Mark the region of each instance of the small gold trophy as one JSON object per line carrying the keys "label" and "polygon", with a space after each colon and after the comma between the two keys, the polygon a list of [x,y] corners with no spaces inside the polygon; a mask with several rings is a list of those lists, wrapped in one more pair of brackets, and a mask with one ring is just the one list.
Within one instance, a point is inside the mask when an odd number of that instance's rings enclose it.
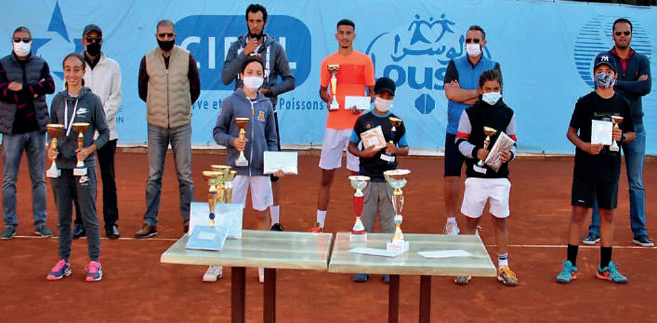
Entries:
{"label": "small gold trophy", "polygon": [[405,241],[401,228],[401,224],[403,220],[402,213],[404,202],[404,198],[402,188],[406,185],[408,176],[411,172],[407,169],[396,169],[394,170],[389,170],[384,172],[384,176],[387,182],[394,190],[391,200],[396,214],[394,218],[395,226],[395,232],[391,241],[387,243],[387,250],[392,250],[402,252],[408,251],[409,245],[408,241]]}
{"label": "small gold trophy", "polygon": [[[485,126],[483,128],[484,133],[486,137],[484,141],[483,148],[486,151],[490,143],[490,136],[496,135],[497,131],[497,130],[493,128]],[[479,160],[473,167],[473,170],[480,173],[485,174],[487,170],[486,171],[485,165],[483,160]]]}
{"label": "small gold trophy", "polygon": [[[64,125],[60,124],[47,124],[46,126],[48,134],[52,139],[50,146],[51,149],[57,151],[57,145],[58,139],[62,134],[64,130]],[[53,159],[51,167],[48,170],[46,174],[48,178],[56,178],[61,175],[61,171],[57,168],[55,159]]]}
{"label": "small gold trophy", "polygon": [[[612,115],[611,118],[614,125],[614,129],[620,128],[619,127],[619,123],[620,125],[623,121],[625,119],[621,116]],[[618,152],[620,149],[616,141],[614,140],[613,139],[613,133],[612,136],[612,143],[610,147],[609,148],[610,151]]]}
{"label": "small gold trophy", "polygon": [[[250,118],[244,117],[236,117],[235,121],[239,129],[239,138],[243,140],[245,137],[246,133],[245,129],[248,125],[250,120]],[[236,163],[236,167],[237,166],[243,167],[248,166],[249,163],[247,159],[245,158],[243,150],[240,150],[240,153],[238,158],[235,163]]]}
{"label": "small gold trophy", "polygon": [[[78,140],[78,150],[82,150],[84,147],[84,134],[89,128],[90,124],[86,122],[82,122],[78,123],[73,123],[72,126],[74,131],[78,133],[77,142]],[[82,176],[87,174],[87,170],[84,166],[84,160],[78,160],[73,172],[74,176]]]}
{"label": "small gold trophy", "polygon": [[337,100],[337,79],[336,75],[339,70],[340,66],[337,64],[330,64],[326,66],[328,70],[331,75],[331,95],[332,99],[330,104],[329,105],[329,110],[338,110],[339,108],[339,104]]}
{"label": "small gold trophy", "polygon": [[218,177],[222,174],[217,171],[202,171],[203,176],[208,183],[209,187],[208,192],[209,218],[209,223],[210,227],[215,225],[215,209],[217,201],[218,195],[217,185],[218,183]]}
{"label": "small gold trophy", "polygon": [[211,168],[215,171],[219,173],[217,177],[218,182],[217,183],[218,194],[217,197],[217,203],[225,203],[225,193],[224,184],[225,180],[229,173],[231,169],[231,166],[223,165],[211,165]]}
{"label": "small gold trophy", "polygon": [[[390,121],[392,127],[391,129],[391,133],[389,143],[394,145],[394,141],[396,137],[396,133],[397,127],[401,126],[402,120],[402,119],[394,117],[389,117],[389,121]],[[380,158],[385,161],[390,165],[394,165],[396,158],[395,154],[390,154],[384,153],[382,154],[381,154]]]}
{"label": "small gold trophy", "polygon": [[351,185],[356,191],[353,196],[353,201],[356,219],[355,223],[350,234],[350,241],[363,241],[367,240],[367,233],[361,220],[364,202],[364,195],[362,190],[366,188],[371,178],[367,176],[349,176],[349,178]]}
{"label": "small gold trophy", "polygon": [[224,197],[225,203],[231,204],[233,198],[232,191],[233,185],[232,187],[233,181],[234,179],[237,174],[237,171],[231,170],[224,180]]}

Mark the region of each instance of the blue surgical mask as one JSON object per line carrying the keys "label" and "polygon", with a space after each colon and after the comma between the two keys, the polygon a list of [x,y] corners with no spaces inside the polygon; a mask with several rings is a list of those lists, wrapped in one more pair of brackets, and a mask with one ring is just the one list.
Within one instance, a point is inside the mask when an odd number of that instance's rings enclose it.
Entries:
{"label": "blue surgical mask", "polygon": [[605,73],[599,73],[595,78],[595,82],[596,86],[605,89],[613,87],[615,84],[616,79],[614,75]]}
{"label": "blue surgical mask", "polygon": [[492,106],[493,105],[495,105],[502,97],[501,93],[499,92],[491,92],[489,93],[483,93],[482,96],[482,101],[483,101]]}

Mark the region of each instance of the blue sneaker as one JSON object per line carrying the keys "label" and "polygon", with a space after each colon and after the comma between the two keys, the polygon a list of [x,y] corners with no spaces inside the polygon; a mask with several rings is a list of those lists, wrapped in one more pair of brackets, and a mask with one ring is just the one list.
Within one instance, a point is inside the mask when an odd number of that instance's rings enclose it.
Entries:
{"label": "blue sneaker", "polygon": [[558,274],[556,278],[557,282],[562,283],[570,283],[572,279],[573,280],[577,279],[578,277],[578,272],[577,267],[572,265],[572,263],[568,260],[563,262],[563,270]]}
{"label": "blue sneaker", "polygon": [[101,264],[96,261],[92,261],[88,264],[90,265],[85,266],[85,270],[87,270],[87,274],[86,279],[87,282],[91,282],[100,281],[102,278],[103,273],[102,271]]}
{"label": "blue sneaker", "polygon": [[71,268],[70,263],[67,262],[63,259],[62,259],[56,263],[52,268],[46,278],[48,280],[55,281],[53,280],[58,280],[70,275],[72,271],[71,272]]}
{"label": "blue sneaker", "polygon": [[366,282],[369,280],[370,276],[369,274],[355,274],[353,277],[353,281],[356,282]]}
{"label": "blue sneaker", "polygon": [[595,277],[615,283],[627,283],[628,281],[627,277],[621,274],[616,268],[612,261],[604,268],[599,267]]}

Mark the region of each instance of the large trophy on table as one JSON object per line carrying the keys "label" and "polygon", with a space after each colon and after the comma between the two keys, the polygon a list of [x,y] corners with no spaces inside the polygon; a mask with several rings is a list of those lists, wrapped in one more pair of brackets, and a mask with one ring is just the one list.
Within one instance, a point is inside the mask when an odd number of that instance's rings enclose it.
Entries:
{"label": "large trophy on table", "polygon": [[218,194],[217,195],[217,203],[225,203],[225,181],[227,177],[231,170],[231,166],[223,165],[211,165],[211,168],[220,174],[217,177],[218,180],[217,185]]}
{"label": "large trophy on table", "polygon": [[226,176],[224,180],[224,202],[230,204],[232,203],[233,196],[232,192],[233,188],[233,179],[234,181],[236,174],[237,176],[237,171],[231,170]]}
{"label": "large trophy on table", "polygon": [[219,176],[221,176],[221,173],[217,171],[202,171],[203,176],[208,183],[209,187],[208,192],[209,218],[209,225],[214,226],[216,217],[215,213],[215,209],[218,197],[218,191],[217,186],[219,183]]}
{"label": "large trophy on table", "polygon": [[[61,124],[47,124],[46,126],[48,134],[52,139],[50,146],[53,150],[57,151],[57,145],[58,139],[63,133],[65,126]],[[50,178],[56,178],[61,175],[61,171],[57,168],[55,159],[53,159],[51,167],[47,171],[46,175]]]}
{"label": "large trophy on table", "polygon": [[[244,140],[246,135],[246,130],[245,130],[249,123],[250,119],[251,118],[243,117],[237,117],[236,116],[235,121],[239,129],[239,139],[240,139]],[[245,158],[243,150],[240,150],[240,153],[238,158],[235,163],[236,163],[236,166],[244,167],[242,166],[248,166],[249,163],[247,159]]]}
{"label": "large trophy on table", "polygon": [[387,250],[393,250],[403,252],[407,251],[409,247],[408,241],[405,241],[401,228],[401,224],[403,220],[401,213],[402,213],[404,202],[404,198],[402,188],[406,185],[410,170],[406,169],[398,169],[394,170],[389,170],[384,172],[384,176],[387,182],[394,190],[391,200],[396,214],[394,218],[395,226],[395,231],[392,240],[386,244]]}
{"label": "large trophy on table", "polygon": [[[396,135],[397,127],[401,126],[402,120],[402,119],[394,117],[389,117],[389,120],[392,126],[391,131],[389,143],[394,145],[394,140],[396,139]],[[380,158],[385,161],[390,165],[394,165],[396,159],[395,155],[391,154],[384,153],[382,154],[381,154]]]}
{"label": "large trophy on table", "polygon": [[[490,137],[496,134],[497,130],[493,128],[485,126],[483,128],[484,133],[486,136],[485,141],[484,139],[483,150],[487,150],[490,143]],[[485,165],[483,160],[480,160],[473,166],[473,170],[480,173],[485,174],[486,170]]]}
{"label": "large trophy on table", "polygon": [[[613,115],[611,118],[614,125],[614,129],[618,129],[620,124],[623,122],[624,118],[622,116]],[[612,139],[612,143],[610,147],[609,148],[610,151],[618,152],[620,149],[616,141]]]}
{"label": "large trophy on table", "polygon": [[338,110],[339,108],[339,104],[337,100],[337,79],[336,75],[340,67],[338,64],[330,64],[326,66],[328,70],[331,75],[331,98],[332,96],[331,102],[329,105],[329,110]]}
{"label": "large trophy on table", "polygon": [[[80,122],[78,123],[73,123],[72,126],[74,131],[78,133],[77,139],[78,145],[78,150],[82,150],[84,147],[84,132],[86,132],[90,126],[90,124],[86,122]],[[87,174],[87,170],[84,166],[84,161],[78,159],[75,167],[73,173],[74,176],[82,176]]]}
{"label": "large trophy on table", "polygon": [[367,238],[367,233],[361,220],[362,213],[364,204],[364,195],[362,190],[366,188],[371,178],[367,176],[349,176],[349,178],[351,185],[356,191],[353,196],[353,201],[356,219],[355,223],[350,234],[350,241],[365,241]]}

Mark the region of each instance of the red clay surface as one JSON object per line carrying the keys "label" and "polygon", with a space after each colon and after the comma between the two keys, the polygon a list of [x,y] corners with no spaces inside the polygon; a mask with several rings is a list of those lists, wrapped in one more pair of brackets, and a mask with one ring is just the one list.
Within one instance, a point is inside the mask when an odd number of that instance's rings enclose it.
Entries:
{"label": "red clay surface", "polygon": [[[117,241],[102,239],[101,260],[105,274],[101,283],[86,283],[84,267],[88,261],[85,239],[74,241],[71,260],[74,273],[61,281],[51,282],[44,280],[48,270],[57,260],[57,239],[33,238],[30,185],[25,157],[19,173],[17,238],[0,243],[0,322],[69,321],[205,321],[226,322],[230,320],[230,270],[225,267],[223,279],[214,284],[200,282],[206,267],[160,264],[159,257],[183,232],[178,207],[178,189],[171,155],[167,156],[157,240],[133,240],[134,233],[141,224],[145,207],[144,192],[147,175],[147,157],[144,153],[123,152],[117,154],[117,181],[120,213],[119,228],[123,238]],[[532,321],[557,321],[656,322],[653,293],[657,283],[654,270],[657,266],[657,248],[632,248],[626,176],[622,175],[616,220],[614,260],[622,264],[621,271],[629,277],[628,285],[615,285],[594,278],[599,252],[598,248],[581,248],[579,260],[580,278],[569,285],[558,285],[554,279],[565,256],[565,246],[570,210],[569,202],[572,168],[572,159],[524,159],[513,161],[511,168],[510,264],[520,279],[519,287],[505,287],[492,278],[474,278],[467,287],[454,286],[451,277],[434,277],[432,293],[432,321]],[[312,271],[279,270],[277,287],[277,318],[282,322],[378,322],[387,320],[387,287],[377,274],[366,284],[351,283],[351,275]],[[404,232],[440,233],[445,220],[443,209],[442,158],[405,158],[399,166],[413,170],[405,191]],[[302,156],[300,160],[300,175],[282,179],[281,221],[287,230],[306,231],[315,218],[316,197],[320,175],[316,156]],[[348,231],[353,223],[352,190],[347,181],[347,172],[341,169],[337,174],[327,218],[327,232]],[[419,277],[401,276],[400,322],[414,322],[418,319]],[[193,168],[196,201],[205,201],[206,184],[200,174],[214,163],[223,163],[225,156],[201,151],[193,154]],[[647,193],[648,230],[656,237],[657,203],[652,198],[657,190],[657,163],[651,160],[646,163],[644,179]],[[262,321],[262,285],[258,284],[256,270],[247,269],[247,322]],[[491,254],[495,253],[491,222],[485,218],[481,235]],[[57,218],[48,182],[48,226],[55,231]],[[254,226],[252,212],[247,208],[244,227]]]}

